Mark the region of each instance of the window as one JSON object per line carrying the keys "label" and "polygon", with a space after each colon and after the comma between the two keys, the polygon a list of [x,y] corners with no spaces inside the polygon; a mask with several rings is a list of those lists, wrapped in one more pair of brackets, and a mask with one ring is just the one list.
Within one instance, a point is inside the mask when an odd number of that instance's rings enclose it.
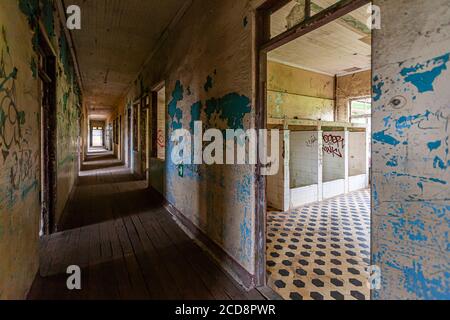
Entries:
{"label": "window", "polygon": [[371,98],[364,98],[360,99],[350,100],[350,122],[354,124],[360,124],[369,126],[370,125],[371,115]]}
{"label": "window", "polygon": [[95,127],[94,126],[92,135],[93,139],[93,147],[101,147],[104,145],[103,140],[103,128],[101,127]]}

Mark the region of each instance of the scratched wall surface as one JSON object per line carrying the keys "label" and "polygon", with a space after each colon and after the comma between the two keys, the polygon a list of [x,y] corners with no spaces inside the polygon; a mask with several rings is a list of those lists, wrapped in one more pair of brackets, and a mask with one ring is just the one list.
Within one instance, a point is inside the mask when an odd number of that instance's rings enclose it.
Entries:
{"label": "scratched wall surface", "polygon": [[35,275],[38,265],[39,199],[39,137],[37,133],[39,126],[39,110],[37,84],[33,77],[33,71],[30,64],[33,50],[27,19],[22,14],[17,5],[17,1],[0,1],[0,8],[0,158],[0,299],[7,299],[24,298],[29,286]]}
{"label": "scratched wall surface", "polygon": [[55,23],[55,36],[50,39],[55,43],[54,47],[57,54],[57,149],[57,196],[56,221],[60,220],[63,211],[78,174],[78,157],[79,147],[78,147],[80,132],[80,121],[82,106],[80,91],[76,79],[75,71],[72,62],[68,44],[60,23]]}
{"label": "scratched wall surface", "polygon": [[[196,0],[176,27],[170,31],[160,47],[153,55],[134,87],[128,94],[126,101],[132,101],[162,81],[165,81],[167,109],[166,118],[168,138],[175,129],[183,128],[192,132],[195,120],[202,120],[205,128],[227,129],[225,128],[244,129],[254,127],[254,107],[252,65],[252,44],[253,22],[252,13],[254,1],[233,0],[229,1],[216,1]],[[164,183],[162,187],[164,196],[180,211],[249,272],[253,275],[255,268],[255,253],[254,220],[255,210],[254,181],[255,167],[246,165],[226,166],[184,165],[183,174],[179,174],[180,169],[171,162],[171,154],[174,144],[166,140],[166,158]],[[152,162],[151,172],[160,172],[159,163]],[[122,104],[119,109],[123,115],[126,104]]]}
{"label": "scratched wall surface", "polygon": [[449,245],[450,211],[449,139],[450,93],[449,89],[450,77],[450,8],[446,0],[428,1],[426,7],[421,0],[384,1],[378,0],[373,3],[381,7],[383,29],[374,31],[373,84],[373,214],[372,221],[373,263],[381,268],[381,289],[374,291],[373,298],[378,299],[450,299],[450,249]]}
{"label": "scratched wall surface", "polygon": [[[58,86],[57,90],[58,134],[58,212],[60,212],[68,195],[76,174],[75,152],[78,133],[78,115],[75,110],[79,102],[71,77],[67,72],[70,68],[70,62],[60,48],[60,28],[56,21],[52,3],[48,0],[35,1],[29,0],[5,0],[0,2],[0,223],[0,299],[20,299],[25,297],[36,274],[38,266],[38,244],[41,206],[39,201],[40,183],[40,99],[38,91],[37,58],[36,50],[37,39],[35,31],[37,19],[40,19],[53,47],[58,54]],[[42,7],[39,16],[38,4]]]}

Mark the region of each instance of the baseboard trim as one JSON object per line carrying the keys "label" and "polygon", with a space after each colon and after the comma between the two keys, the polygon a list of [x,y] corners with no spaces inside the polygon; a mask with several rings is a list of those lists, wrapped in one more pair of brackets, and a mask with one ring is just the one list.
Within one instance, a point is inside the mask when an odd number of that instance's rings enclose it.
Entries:
{"label": "baseboard trim", "polygon": [[202,244],[218,263],[220,267],[237,281],[241,283],[248,290],[255,288],[255,277],[251,274],[242,266],[220,246],[212,240],[200,229],[187,218],[174,206],[165,199],[160,193],[153,189],[154,192],[161,196],[164,208],[183,226],[187,229],[192,236]]}

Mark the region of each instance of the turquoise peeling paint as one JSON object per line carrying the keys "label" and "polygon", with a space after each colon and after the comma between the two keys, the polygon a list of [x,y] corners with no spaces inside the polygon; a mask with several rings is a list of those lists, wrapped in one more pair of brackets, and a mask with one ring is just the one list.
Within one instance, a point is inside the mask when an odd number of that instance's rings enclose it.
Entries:
{"label": "turquoise peeling paint", "polygon": [[223,97],[218,99],[214,98],[206,101],[206,105],[205,112],[209,121],[215,113],[219,116],[219,118],[226,121],[229,129],[244,129],[243,121],[245,114],[250,113],[251,109],[250,99],[244,95],[240,95],[236,93],[230,93]]}
{"label": "turquoise peeling paint", "polygon": [[434,150],[436,150],[440,148],[442,143],[441,140],[437,140],[439,141],[429,142],[427,145],[430,151],[430,152]]}
{"label": "turquoise peeling paint", "polygon": [[[384,82],[382,81],[374,85],[373,86],[373,100],[375,101],[379,101],[382,95],[382,87],[384,86]],[[375,77],[374,79],[376,82],[378,79],[378,77]],[[376,78],[377,80],[375,80]]]}
{"label": "turquoise peeling paint", "polygon": [[170,117],[172,121],[171,126],[173,130],[181,129],[182,125],[181,121],[183,116],[183,111],[177,106],[178,102],[183,101],[184,89],[180,81],[178,80],[172,93],[172,100],[169,102],[168,107],[168,112]]}
{"label": "turquoise peeling paint", "polygon": [[450,165],[450,161],[446,161],[448,162],[446,164],[440,157],[436,156],[434,159],[433,163],[433,167],[436,169],[447,170],[447,169]]}
{"label": "turquoise peeling paint", "polygon": [[386,134],[386,130],[384,131],[378,132],[373,134],[373,139],[376,141],[386,144],[394,146],[396,146],[401,143],[400,142],[400,141],[393,137],[394,136],[388,135]]}
{"label": "turquoise peeling paint", "polygon": [[36,22],[38,16],[39,8],[39,0],[19,0],[19,8],[22,12],[22,13],[26,15],[28,20],[29,24],[32,25]]}
{"label": "turquoise peeling paint", "polygon": [[[405,81],[413,84],[417,88],[420,93],[426,93],[424,92],[434,91],[434,82],[438,76],[440,76],[444,70],[447,70],[447,64],[450,58],[450,53],[445,54],[430,60],[423,64],[418,64],[412,67],[405,68],[401,70],[400,74],[404,77]],[[420,72],[423,70],[428,69],[432,66],[431,70]]]}
{"label": "turquoise peeling paint", "polygon": [[201,117],[201,114],[202,104],[200,101],[195,103],[191,106],[191,120],[190,125],[191,133],[194,133],[194,126],[196,121],[200,121]]}
{"label": "turquoise peeling paint", "polygon": [[237,182],[237,188],[236,193],[238,201],[244,204],[248,204],[250,200],[251,196],[250,189],[251,191],[252,183],[252,178],[250,175],[246,175],[242,180]]}
{"label": "turquoise peeling paint", "polygon": [[242,221],[240,225],[240,253],[241,259],[245,261],[250,262],[250,258],[252,249],[252,241],[251,232],[252,228],[251,225],[248,220],[249,220],[249,216],[247,207],[244,210],[244,216]]}
{"label": "turquoise peeling paint", "polygon": [[417,179],[421,181],[422,182],[429,182],[436,183],[444,185],[448,185],[446,181],[435,178],[430,178],[413,175],[404,173],[392,172],[391,172],[384,175],[386,177],[392,176],[393,175],[399,177],[405,177]]}
{"label": "turquoise peeling paint", "polygon": [[54,23],[53,4],[53,0],[43,0],[42,3],[43,3],[42,10],[42,19],[46,30],[49,37],[53,37],[55,36]]}
{"label": "turquoise peeling paint", "polygon": [[398,158],[395,156],[394,156],[385,164],[388,166],[393,167],[397,167],[398,165]]}

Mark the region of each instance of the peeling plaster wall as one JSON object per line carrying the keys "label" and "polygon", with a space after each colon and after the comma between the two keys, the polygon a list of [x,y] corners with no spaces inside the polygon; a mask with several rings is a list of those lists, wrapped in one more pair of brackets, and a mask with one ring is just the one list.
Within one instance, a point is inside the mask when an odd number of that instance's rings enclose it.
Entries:
{"label": "peeling plaster wall", "polygon": [[[125,114],[126,104],[147,92],[150,88],[165,80],[167,111],[166,117],[168,138],[175,129],[183,128],[192,131],[194,120],[202,120],[206,128],[233,129],[246,129],[254,127],[254,80],[252,75],[253,53],[253,4],[260,1],[218,1],[195,0],[184,16],[151,58],[147,68],[142,73],[140,79],[129,93],[124,104],[120,106],[121,113]],[[196,165],[185,165],[183,177],[179,175],[179,169],[170,161],[173,144],[167,138],[166,149],[165,179],[162,187],[164,196],[171,203],[211,239],[221,247],[252,275],[255,270],[255,197],[254,192],[255,182],[255,170],[254,166]],[[149,172],[161,172],[160,166],[153,161]]]}
{"label": "peeling plaster wall", "polygon": [[58,54],[57,65],[57,198],[56,221],[59,222],[68,199],[78,176],[78,170],[79,138],[81,135],[79,118],[81,117],[82,103],[80,93],[75,77],[75,72],[69,56],[70,56],[69,48],[60,24],[58,22],[55,27],[58,38],[58,45],[55,50]]}
{"label": "peeling plaster wall", "polygon": [[335,84],[334,77],[270,61],[268,63],[268,89],[267,87],[268,112],[269,124],[271,118],[276,119],[282,119],[286,117],[289,119],[308,119],[330,121],[334,121],[334,96]]}
{"label": "peeling plaster wall", "polygon": [[371,70],[365,71],[343,76],[337,76],[337,84],[336,99],[337,121],[349,121],[349,104],[351,99],[371,96]]}
{"label": "peeling plaster wall", "polygon": [[37,82],[30,67],[30,62],[34,56],[32,37],[26,17],[20,11],[15,0],[0,1],[0,152],[0,299],[9,299],[24,298],[38,268],[38,242],[40,205],[39,200],[39,172],[40,168],[39,127],[39,117],[40,111]]}
{"label": "peeling plaster wall", "polygon": [[[39,201],[40,183],[40,99],[38,90],[37,57],[35,50],[37,39],[35,31],[36,21],[39,17],[37,7],[39,1],[23,0],[2,0],[0,4],[0,299],[20,299],[25,298],[37,271],[39,263],[38,250],[41,205]],[[41,20],[58,56],[57,113],[58,161],[58,192],[57,197],[58,219],[77,175],[77,169],[78,112],[79,98],[73,84],[73,78],[68,76],[67,69],[70,65],[59,50],[58,43],[60,32],[51,1],[42,0]]]}
{"label": "peeling plaster wall", "polygon": [[381,8],[383,28],[374,32],[373,81],[373,182],[372,253],[373,263],[381,268],[381,290],[374,291],[374,299],[450,299],[449,231],[450,227],[450,173],[449,142],[450,90],[450,8],[447,0],[437,0],[426,3],[419,0],[402,0],[396,1],[378,0],[373,3]]}

